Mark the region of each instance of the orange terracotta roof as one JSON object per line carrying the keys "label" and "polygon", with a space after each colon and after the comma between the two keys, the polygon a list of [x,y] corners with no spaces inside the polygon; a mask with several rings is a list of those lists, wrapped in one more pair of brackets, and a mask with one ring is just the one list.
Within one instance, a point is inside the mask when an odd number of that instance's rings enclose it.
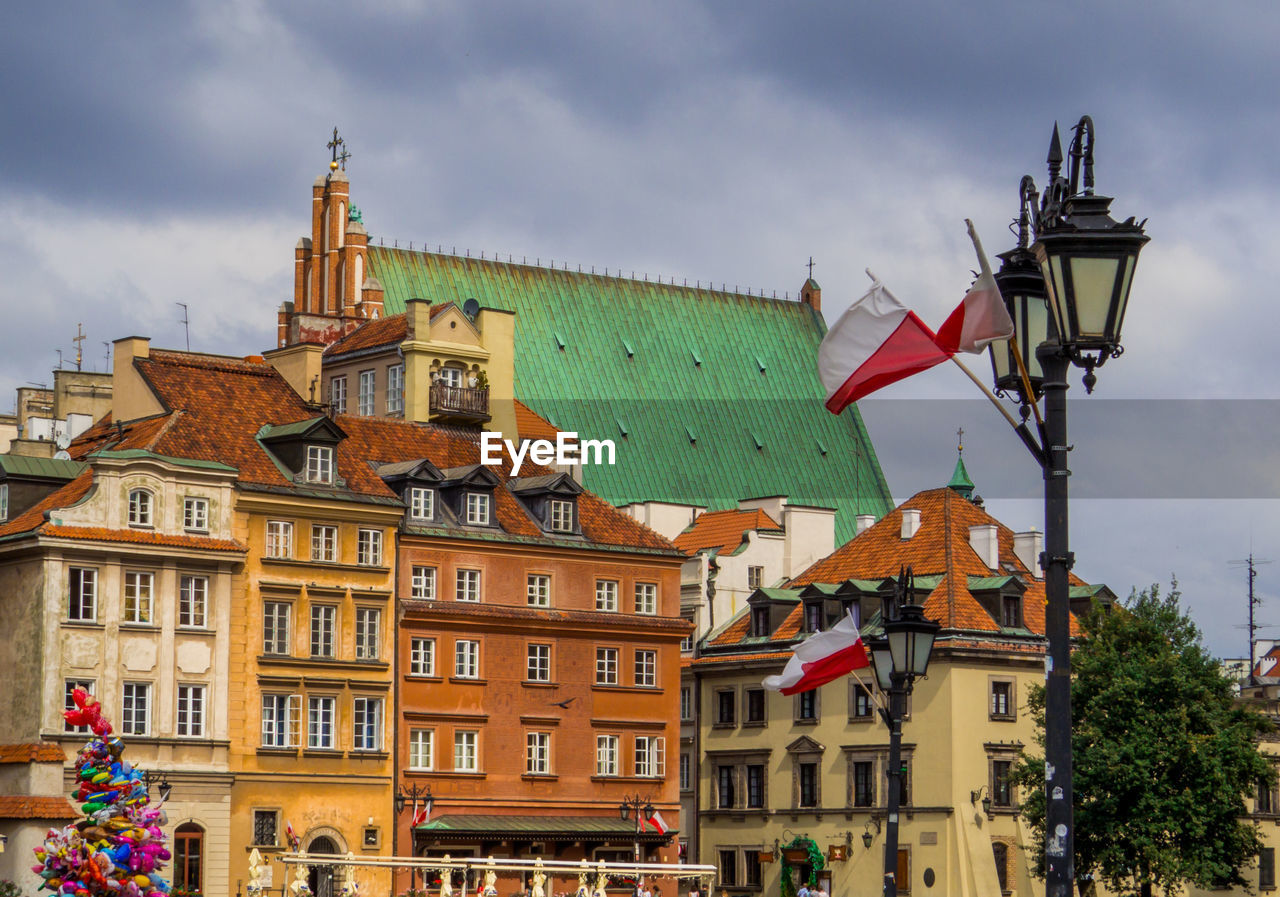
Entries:
{"label": "orange terracotta roof", "polygon": [[407,317],[402,313],[372,320],[362,324],[349,334],[327,347],[323,354],[328,357],[371,348],[397,346],[407,338]]}
{"label": "orange terracotta roof", "polygon": [[788,660],[792,655],[792,651],[759,653],[728,655],[716,655],[701,657],[692,661],[693,665],[703,665],[720,664],[733,662]]}
{"label": "orange terracotta roof", "polygon": [[0,764],[24,764],[32,762],[65,762],[66,756],[62,748],[55,744],[44,742],[34,743],[4,744],[0,746]]}
{"label": "orange terracotta roof", "polygon": [[548,421],[533,411],[518,399],[514,401],[517,430],[520,439],[538,439],[555,440],[558,429]]}
{"label": "orange terracotta roof", "polygon": [[222,551],[245,551],[246,547],[236,541],[189,535],[172,535],[140,530],[119,530],[100,527],[65,526],[46,525],[40,528],[40,532],[45,535],[63,538],[119,542]]}
{"label": "orange terracotta roof", "polygon": [[699,516],[690,527],[676,537],[675,545],[690,556],[702,550],[714,549],[727,555],[747,540],[747,533],[751,531],[782,532],[782,527],[761,509],[710,511]]}
{"label": "orange terracotta roof", "polygon": [[0,537],[36,531],[47,523],[45,516],[46,512],[74,505],[86,495],[92,485],[92,469],[85,469],[79,475],[57,490],[47,496],[38,503],[13,519],[0,526]]}
{"label": "orange terracotta roof", "polygon": [[16,796],[0,796],[0,819],[45,819],[56,820],[77,818],[78,814],[64,797],[28,796],[18,795]]}

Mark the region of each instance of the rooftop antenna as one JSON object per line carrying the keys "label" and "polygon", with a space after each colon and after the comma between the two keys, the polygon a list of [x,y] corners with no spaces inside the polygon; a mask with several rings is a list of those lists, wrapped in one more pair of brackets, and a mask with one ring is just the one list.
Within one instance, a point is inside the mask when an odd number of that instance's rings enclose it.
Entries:
{"label": "rooftop antenna", "polygon": [[179,306],[183,309],[183,317],[180,321],[183,323],[186,336],[186,351],[190,353],[189,324],[188,306],[186,303],[176,302],[175,304]]}
{"label": "rooftop antenna", "polygon": [[105,348],[104,368],[104,372],[110,372],[111,368],[111,350],[112,346],[109,341],[101,341]]}
{"label": "rooftop antenna", "polygon": [[57,349],[58,361],[57,370],[61,370],[63,365],[63,354],[61,349]]}
{"label": "rooftop antenna", "polygon": [[1247,684],[1251,686],[1255,684],[1253,671],[1255,662],[1256,638],[1256,632],[1258,625],[1255,621],[1255,609],[1261,605],[1261,599],[1256,596],[1254,585],[1257,574],[1256,565],[1272,563],[1270,560],[1256,559],[1251,551],[1247,559],[1230,561],[1230,566],[1246,568],[1248,577],[1248,627],[1249,644]]}
{"label": "rooftop antenna", "polygon": [[72,339],[76,344],[76,370],[81,372],[83,359],[82,344],[86,337],[82,331],[82,323],[77,323],[77,336]]}

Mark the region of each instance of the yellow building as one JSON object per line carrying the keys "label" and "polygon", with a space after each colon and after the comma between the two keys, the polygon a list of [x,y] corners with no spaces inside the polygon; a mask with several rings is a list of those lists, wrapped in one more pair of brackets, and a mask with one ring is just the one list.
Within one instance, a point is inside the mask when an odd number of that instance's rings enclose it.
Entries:
{"label": "yellow building", "polygon": [[[1019,797],[1009,778],[1019,750],[1033,741],[1033,724],[1025,704],[1029,689],[1043,678],[1044,583],[1038,565],[1040,534],[1011,532],[973,502],[966,476],[952,486],[919,493],[781,589],[757,588],[743,610],[700,642],[686,676],[690,690],[680,763],[686,817],[698,820],[690,858],[719,866],[721,887],[730,895],[780,894],[782,877],[815,876],[831,893],[849,897],[882,893],[888,733],[875,707],[879,699],[870,670],[790,698],[763,689],[761,680],[781,669],[796,641],[829,627],[852,610],[867,633],[878,631],[882,608],[902,565],[914,568],[916,593],[913,600],[942,625],[926,680],[917,681],[904,726],[904,778],[897,873],[899,893],[965,895],[1032,894],[1044,887],[1030,876],[1032,830],[1018,814]],[[1111,592],[1073,580],[1073,610],[1080,611],[1093,599],[1112,600]]]}

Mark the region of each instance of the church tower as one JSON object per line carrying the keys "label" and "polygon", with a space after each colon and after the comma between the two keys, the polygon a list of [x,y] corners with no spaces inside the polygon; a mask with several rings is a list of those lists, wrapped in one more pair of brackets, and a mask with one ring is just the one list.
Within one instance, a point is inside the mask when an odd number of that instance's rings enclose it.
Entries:
{"label": "church tower", "polygon": [[295,247],[295,280],[293,300],[282,304],[278,317],[278,349],[300,343],[319,343],[327,345],[343,337],[365,321],[383,316],[383,287],[367,269],[368,236],[358,211],[350,202],[350,185],[345,170],[346,159],[350,157],[336,129],[329,145],[333,152],[329,173],[317,178],[313,185],[311,237],[301,237]]}

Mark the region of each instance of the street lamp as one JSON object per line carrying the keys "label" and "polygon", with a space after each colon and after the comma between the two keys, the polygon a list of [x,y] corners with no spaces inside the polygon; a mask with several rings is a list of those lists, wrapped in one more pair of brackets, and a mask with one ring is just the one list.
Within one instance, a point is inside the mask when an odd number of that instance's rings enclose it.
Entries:
{"label": "street lamp", "polygon": [[[395,795],[394,804],[397,816],[401,814],[409,807],[412,811],[410,828],[410,854],[417,857],[415,824],[418,817],[418,801],[422,800],[424,809],[428,816],[434,799],[430,787],[420,787],[415,781],[407,791],[403,785],[399,786]],[[410,892],[416,889],[416,868],[410,865]]]}
{"label": "street lamp", "polygon": [[897,897],[898,818],[901,800],[903,771],[901,757],[902,724],[906,699],[912,692],[915,679],[925,676],[939,624],[925,618],[922,606],[900,602],[914,593],[913,575],[909,567],[899,577],[895,592],[896,615],[884,623],[884,635],[872,641],[871,652],[874,671],[880,689],[890,697],[888,712],[881,708],[880,712],[890,731],[889,752],[887,774],[889,781],[885,832],[884,865],[884,897]]}
{"label": "street lamp", "polygon": [[[1092,120],[1085,115],[1074,128],[1068,176],[1061,176],[1063,154],[1056,124],[1048,153],[1049,183],[1037,210],[1035,184],[1025,176],[1020,187],[1019,246],[1000,257],[1006,262],[996,277],[1015,325],[1015,341],[990,344],[997,389],[1014,396],[1022,405],[1024,422],[1018,431],[1041,465],[1045,484],[1045,550],[1042,561],[1047,603],[1045,628],[1048,645],[1045,724],[1046,771],[1045,864],[1047,897],[1071,897],[1074,875],[1074,846],[1070,691],[1069,572],[1074,559],[1069,549],[1066,389],[1068,364],[1083,368],[1085,390],[1091,393],[1096,382],[1095,369],[1122,353],[1121,330],[1138,254],[1148,238],[1132,217],[1118,223],[1109,216],[1111,198],[1094,194]],[[1029,376],[1031,364],[1025,364],[1019,376],[1001,379],[1002,365],[1015,364],[1033,347],[1040,369],[1039,383]],[[1026,431],[1026,409],[1036,409],[1039,442]],[[1041,274],[1038,286],[1026,269],[1027,256],[1033,256]],[[1027,248],[1026,218],[1034,220],[1034,243]],[[1047,314],[1032,299],[1042,294]],[[1037,405],[1043,396],[1043,418]]]}
{"label": "street lamp", "polygon": [[649,800],[636,793],[624,797],[618,808],[621,820],[626,820],[635,817],[634,861],[637,867],[635,893],[639,894],[639,884],[640,874],[639,865],[641,860],[639,836],[643,829],[644,820],[653,816],[655,810]]}
{"label": "street lamp", "polygon": [[159,791],[161,802],[167,801],[172,791],[172,786],[167,780],[167,775],[163,773],[158,773],[151,770],[145,770],[143,774],[145,786],[149,790],[153,782],[158,780],[159,784]]}

